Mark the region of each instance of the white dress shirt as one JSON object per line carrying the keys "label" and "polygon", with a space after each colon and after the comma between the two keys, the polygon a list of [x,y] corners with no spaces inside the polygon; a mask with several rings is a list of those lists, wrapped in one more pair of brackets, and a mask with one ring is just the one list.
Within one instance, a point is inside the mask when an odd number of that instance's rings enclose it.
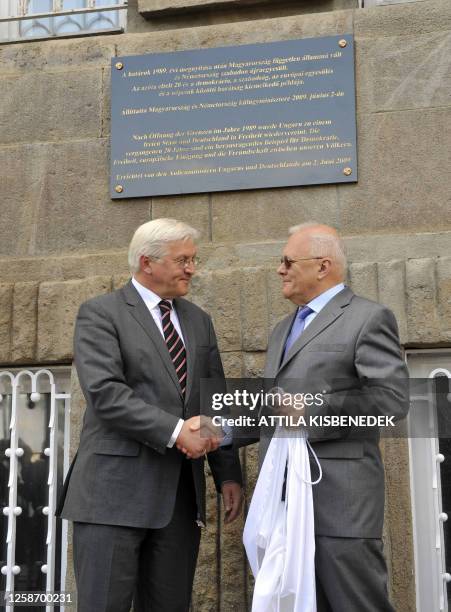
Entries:
{"label": "white dress shirt", "polygon": [[[345,286],[344,283],[339,283],[316,297],[304,306],[308,306],[314,311],[305,318],[304,331],[314,319],[333,297],[343,290]],[[223,446],[230,445],[233,440],[233,428],[225,423],[222,427],[224,433],[224,437],[220,445]],[[297,313],[303,307],[299,305]]]}
{"label": "white dress shirt", "polygon": [[[132,279],[132,283],[140,295],[153,318],[164,340],[164,335],[162,323],[162,317],[159,305],[162,298],[152,291],[141,284],[133,277]],[[179,320],[175,309],[171,308],[170,318],[183,343],[185,344]],[[180,432],[184,422],[184,419],[180,419],[176,426],[166,447],[172,448]],[[168,300],[172,304],[172,300]]]}
{"label": "white dress shirt", "polygon": [[[339,283],[319,295],[305,305],[311,308],[314,311],[308,315],[305,319],[304,331],[307,327],[327,304],[332,298],[345,288],[344,283]],[[298,310],[301,308],[303,307],[299,307]]]}

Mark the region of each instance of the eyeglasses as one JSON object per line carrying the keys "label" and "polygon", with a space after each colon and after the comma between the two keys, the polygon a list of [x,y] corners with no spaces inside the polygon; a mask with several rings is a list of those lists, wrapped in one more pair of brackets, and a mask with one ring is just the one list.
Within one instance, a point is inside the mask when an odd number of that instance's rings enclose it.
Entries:
{"label": "eyeglasses", "polygon": [[177,266],[178,267],[184,269],[190,266],[197,266],[200,262],[199,258],[196,256],[190,258],[186,257],[173,260],[172,260]]}
{"label": "eyeglasses", "polygon": [[315,257],[309,257],[296,259],[292,259],[286,256],[284,256],[280,258],[280,263],[285,266],[286,269],[289,269],[292,265],[294,263],[302,261],[323,259],[324,257],[325,256]]}

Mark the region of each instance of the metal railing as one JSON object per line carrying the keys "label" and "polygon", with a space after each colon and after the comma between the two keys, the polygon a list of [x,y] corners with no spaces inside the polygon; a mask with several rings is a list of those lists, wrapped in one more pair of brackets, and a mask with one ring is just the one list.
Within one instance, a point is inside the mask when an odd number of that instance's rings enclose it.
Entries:
{"label": "metal railing", "polygon": [[[449,546],[449,498],[443,497],[446,486],[442,489],[442,468],[446,466],[451,459],[446,436],[441,428],[441,424],[451,402],[451,394],[445,392],[437,387],[441,376],[448,389],[451,382],[451,370],[450,366],[429,367],[425,364],[411,365],[416,374],[420,373],[425,382],[411,396],[411,406],[409,417],[410,482],[412,505],[412,515],[414,535],[417,612],[433,611],[446,612],[450,609],[448,602],[448,585],[451,580],[451,573],[447,567],[446,550]],[[418,354],[428,355],[427,350]],[[422,436],[418,436],[418,431],[422,431]],[[415,355],[413,349],[410,355]]]}
{"label": "metal railing", "polygon": [[[8,500],[2,511],[7,520],[6,542],[2,542],[1,547],[6,546],[6,563],[1,568],[1,574],[6,577],[5,591],[13,593],[15,589],[15,583],[23,568],[16,562],[17,526],[18,518],[25,513],[32,517],[39,515],[38,519],[43,521],[46,528],[44,561],[40,566],[40,572],[45,575],[45,592],[49,593],[55,590],[55,577],[58,573],[58,590],[63,591],[66,571],[67,531],[67,521],[62,521],[60,540],[62,548],[57,552],[61,562],[56,569],[57,523],[55,512],[57,501],[57,489],[61,484],[69,466],[70,395],[66,393],[57,393],[54,376],[48,369],[35,371],[23,370],[16,373],[9,371],[0,371],[0,405],[3,424],[2,428],[4,455],[9,461],[9,474],[6,493],[3,498]],[[47,428],[42,437],[43,448],[42,453],[46,460],[40,459],[43,468],[42,478],[46,480],[45,506],[30,502],[29,492],[18,499],[19,476],[26,467],[30,471],[31,462],[26,463],[25,448],[30,459],[32,450],[25,442],[27,436],[33,435],[42,423]],[[24,419],[24,402],[28,408],[34,408],[39,403],[41,409],[39,413],[29,410]],[[19,590],[30,590],[22,579],[22,584]],[[34,483],[30,477],[29,485],[37,486],[44,483]],[[34,455],[41,458],[41,453],[37,452],[35,443]],[[14,609],[14,605],[7,605],[6,610],[10,611]],[[51,612],[54,608],[47,606],[46,611]]]}
{"label": "metal railing", "polygon": [[116,33],[125,31],[128,4],[127,0],[84,0],[79,2],[80,6],[68,8],[68,2],[64,0],[53,0],[52,4],[31,4],[29,0],[12,0],[3,4],[4,0],[0,0],[0,42],[3,43],[64,37],[83,36],[102,33]]}
{"label": "metal railing", "polygon": [[87,14],[92,13],[110,11],[125,10],[129,7],[127,1],[106,4],[107,0],[100,0],[101,4],[97,5],[95,0],[88,0],[86,7],[70,9],[64,9],[64,4],[54,0],[52,11],[37,13],[28,13],[28,4],[23,6],[23,9],[19,4],[18,9],[18,14],[2,17],[0,15],[0,23],[5,22],[21,21],[33,19],[38,20],[45,18]]}

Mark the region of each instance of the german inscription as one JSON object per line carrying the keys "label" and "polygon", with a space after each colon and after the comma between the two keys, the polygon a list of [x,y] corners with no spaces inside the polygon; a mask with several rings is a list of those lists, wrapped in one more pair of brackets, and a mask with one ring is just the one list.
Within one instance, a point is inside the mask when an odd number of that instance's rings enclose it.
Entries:
{"label": "german inscription", "polygon": [[118,198],[357,181],[353,36],[332,37],[116,58],[112,60],[111,198]]}

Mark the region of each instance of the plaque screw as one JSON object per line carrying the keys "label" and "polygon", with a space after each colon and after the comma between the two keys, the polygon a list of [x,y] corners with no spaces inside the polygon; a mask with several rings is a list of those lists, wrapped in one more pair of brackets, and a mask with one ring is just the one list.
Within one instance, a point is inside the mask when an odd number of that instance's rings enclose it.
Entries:
{"label": "plaque screw", "polygon": [[121,70],[123,69],[123,63],[119,62],[118,61],[115,65],[116,69]]}
{"label": "plaque screw", "polygon": [[115,191],[118,193],[122,193],[123,191],[123,187],[120,185],[116,185],[115,187]]}
{"label": "plaque screw", "polygon": [[343,171],[344,175],[349,176],[352,174],[352,169],[349,167],[345,167]]}
{"label": "plaque screw", "polygon": [[341,48],[345,48],[347,45],[347,41],[345,39],[341,39],[338,44]]}

